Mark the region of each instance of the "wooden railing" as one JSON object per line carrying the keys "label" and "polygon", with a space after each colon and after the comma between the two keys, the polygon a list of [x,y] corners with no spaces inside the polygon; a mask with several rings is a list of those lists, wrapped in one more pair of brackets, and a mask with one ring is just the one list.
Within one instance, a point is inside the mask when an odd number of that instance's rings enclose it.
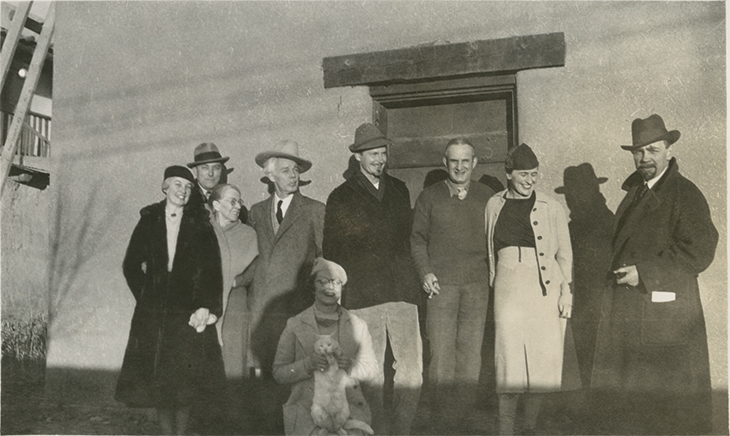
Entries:
{"label": "wooden railing", "polygon": [[[30,113],[28,116],[23,128],[16,151],[16,155],[36,157],[50,157],[50,151],[51,124],[51,118],[40,114]],[[13,114],[2,112],[2,142],[4,145],[7,134],[13,119]]]}

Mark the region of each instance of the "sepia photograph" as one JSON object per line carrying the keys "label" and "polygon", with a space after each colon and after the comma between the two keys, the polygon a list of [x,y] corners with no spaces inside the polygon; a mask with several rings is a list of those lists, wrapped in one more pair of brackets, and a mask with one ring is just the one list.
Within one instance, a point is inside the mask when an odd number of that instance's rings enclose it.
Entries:
{"label": "sepia photograph", "polygon": [[0,434],[197,435],[728,435],[728,254],[726,5],[723,1],[309,0],[11,1],[0,1],[0,141],[0,283],[2,332]]}

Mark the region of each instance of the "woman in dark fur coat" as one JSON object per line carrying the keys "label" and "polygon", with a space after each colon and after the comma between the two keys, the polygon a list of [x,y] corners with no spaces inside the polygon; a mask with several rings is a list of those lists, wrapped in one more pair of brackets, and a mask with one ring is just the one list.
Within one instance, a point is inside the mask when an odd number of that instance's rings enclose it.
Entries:
{"label": "woman in dark fur coat", "polygon": [[194,185],[194,178],[188,169],[181,166],[170,166],[165,171],[162,189],[167,199],[143,208],[140,212],[141,218],[132,235],[123,264],[124,275],[136,302],[128,343],[117,387],[115,398],[131,407],[153,407],[157,409],[162,434],[185,434],[191,406],[205,402],[219,393],[225,379],[221,352],[214,324],[222,312],[222,279],[220,253],[215,233],[208,219],[206,210],[201,207],[186,207]]}

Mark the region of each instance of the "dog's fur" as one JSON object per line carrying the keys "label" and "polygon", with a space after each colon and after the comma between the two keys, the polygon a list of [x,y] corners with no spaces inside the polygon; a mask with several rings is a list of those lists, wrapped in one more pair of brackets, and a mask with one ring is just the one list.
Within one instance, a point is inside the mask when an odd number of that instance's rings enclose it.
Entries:
{"label": "dog's fur", "polygon": [[326,371],[314,371],[314,394],[311,412],[314,423],[319,427],[318,434],[323,435],[333,434],[338,435],[346,435],[348,429],[358,429],[368,434],[373,434],[372,428],[362,421],[349,419],[350,412],[346,392],[346,387],[353,386],[357,383],[342,369],[338,367],[337,358],[342,356],[343,351],[338,342],[330,335],[321,335],[315,343],[314,347],[317,354],[326,356],[329,366]]}

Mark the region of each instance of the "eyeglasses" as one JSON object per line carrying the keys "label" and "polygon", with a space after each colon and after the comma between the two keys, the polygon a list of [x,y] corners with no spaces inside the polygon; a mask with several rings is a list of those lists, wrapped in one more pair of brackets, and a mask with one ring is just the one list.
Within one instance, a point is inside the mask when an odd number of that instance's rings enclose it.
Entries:
{"label": "eyeglasses", "polygon": [[333,287],[337,287],[342,286],[343,282],[338,278],[332,279],[323,278],[319,278],[314,281],[322,287],[326,287],[331,284]]}

